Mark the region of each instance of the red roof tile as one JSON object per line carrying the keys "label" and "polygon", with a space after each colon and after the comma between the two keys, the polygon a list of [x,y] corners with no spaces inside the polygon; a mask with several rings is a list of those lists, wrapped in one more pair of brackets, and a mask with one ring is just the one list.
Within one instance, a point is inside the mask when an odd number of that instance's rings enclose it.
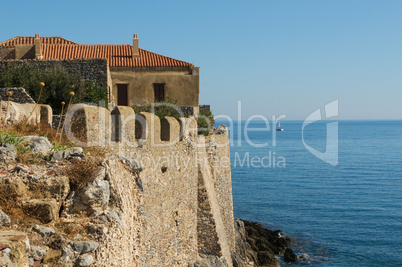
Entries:
{"label": "red roof tile", "polygon": [[43,59],[78,59],[101,58],[108,58],[109,66],[114,67],[191,67],[193,64],[178,60],[141,49],[139,49],[139,58],[132,58],[133,48],[131,45],[87,45],[49,44],[47,45],[42,45],[42,49]]}
{"label": "red roof tile", "polygon": [[[20,44],[34,44],[35,37],[19,36],[13,38],[3,42],[0,42],[0,46],[14,46]],[[38,37],[41,39],[41,43],[44,44],[78,44],[76,43],[61,37]]]}

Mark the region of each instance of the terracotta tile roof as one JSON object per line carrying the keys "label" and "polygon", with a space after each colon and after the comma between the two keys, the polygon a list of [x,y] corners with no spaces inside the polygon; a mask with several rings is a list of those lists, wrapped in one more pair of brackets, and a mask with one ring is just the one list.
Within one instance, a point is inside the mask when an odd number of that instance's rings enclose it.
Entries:
{"label": "terracotta tile roof", "polygon": [[[14,46],[20,44],[34,44],[34,41],[35,37],[19,36],[13,38],[0,43],[0,46]],[[44,44],[78,44],[76,43],[61,37],[38,37],[41,39],[41,43]]]}
{"label": "terracotta tile roof", "polygon": [[42,45],[42,49],[43,59],[78,59],[101,58],[108,58],[109,66],[114,67],[191,67],[193,64],[178,60],[141,49],[139,49],[139,58],[132,58],[133,48],[131,45],[68,45],[50,44],[48,45]]}

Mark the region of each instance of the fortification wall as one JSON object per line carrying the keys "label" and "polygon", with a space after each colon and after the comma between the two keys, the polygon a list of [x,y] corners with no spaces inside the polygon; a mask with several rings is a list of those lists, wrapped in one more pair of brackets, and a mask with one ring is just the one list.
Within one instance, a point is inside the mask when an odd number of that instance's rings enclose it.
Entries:
{"label": "fortification wall", "polygon": [[113,156],[106,163],[111,188],[117,192],[122,203],[117,203],[124,228],[114,228],[104,237],[103,244],[97,254],[97,260],[103,266],[132,266],[133,261],[139,266],[186,266],[197,261],[200,255],[210,255],[218,257],[228,266],[232,266],[231,254],[234,250],[233,211],[231,196],[230,165],[216,165],[212,160],[225,161],[219,159],[229,156],[228,138],[227,134],[213,135],[205,140],[204,136],[198,136],[196,119],[192,117],[176,119],[169,117],[161,120],[153,114],[147,113],[135,114],[133,110],[127,107],[115,107],[112,111],[99,107],[80,104],[72,106],[66,117],[66,131],[75,144],[82,147],[95,146],[107,146]]}
{"label": "fortification wall", "polygon": [[226,129],[218,132],[220,134],[213,134],[206,137],[205,148],[208,155],[212,173],[213,181],[221,216],[225,230],[229,247],[231,251],[235,251],[235,236],[233,206],[231,170],[230,155],[228,131],[226,127],[219,126]]}
{"label": "fortification wall", "polygon": [[58,66],[62,67],[64,69],[71,74],[76,74],[80,75],[83,80],[92,81],[96,84],[100,86],[107,86],[112,83],[108,80],[109,75],[108,64],[106,59],[72,59],[70,60],[24,60],[0,61],[0,71],[4,71],[9,66],[14,64],[18,66],[28,65],[32,65],[40,71],[44,71],[48,69],[53,69]]}
{"label": "fortification wall", "polygon": [[142,196],[144,195],[138,185],[138,173],[130,171],[130,168],[122,163],[119,159],[110,159],[106,161],[106,171],[109,178],[110,185],[114,193],[120,201],[119,203],[113,203],[120,208],[120,218],[124,227],[115,226],[106,233],[97,255],[97,266],[106,266],[104,267],[114,266],[118,267],[125,266],[139,266],[140,257],[142,250],[141,234],[142,222],[138,211],[143,201]]}
{"label": "fortification wall", "polygon": [[29,123],[37,125],[38,124],[43,124],[51,127],[52,119],[52,108],[48,105],[43,105],[39,104],[39,105],[27,103],[22,104],[10,101],[1,101],[0,112],[0,120],[6,124]]}

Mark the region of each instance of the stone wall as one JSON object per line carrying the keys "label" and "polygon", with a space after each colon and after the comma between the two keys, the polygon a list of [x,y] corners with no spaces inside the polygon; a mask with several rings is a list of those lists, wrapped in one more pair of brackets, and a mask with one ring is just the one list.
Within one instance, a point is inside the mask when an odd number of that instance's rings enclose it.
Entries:
{"label": "stone wall", "polygon": [[35,125],[39,124],[43,124],[51,127],[52,117],[52,108],[48,105],[25,103],[22,104],[10,101],[11,102],[2,101],[0,107],[0,123],[2,122],[6,124],[30,123]]}
{"label": "stone wall", "polygon": [[[200,255],[211,255],[217,257],[228,266],[232,266],[231,254],[234,250],[233,211],[231,192],[230,164],[221,166],[214,164],[215,159],[224,162],[229,153],[228,138],[227,134],[214,134],[210,137],[197,136],[197,127],[195,118],[182,118],[178,121],[168,116],[162,122],[155,115],[148,113],[135,114],[132,109],[125,107],[117,107],[111,112],[103,108],[80,104],[72,107],[66,117],[66,131],[79,140],[75,144],[81,146],[107,146],[111,154],[119,160],[110,159],[106,162],[107,176],[112,190],[119,195],[121,202],[117,205],[124,227],[112,229],[105,237],[97,255],[98,266],[186,266],[197,261]],[[139,139],[135,134],[138,125],[145,134]],[[138,117],[142,119],[141,123],[137,121]]]}
{"label": "stone wall", "polygon": [[209,161],[211,165],[211,169],[218,202],[223,222],[228,240],[228,244],[231,251],[234,251],[235,245],[235,234],[233,220],[234,222],[232,190],[231,169],[230,159],[229,140],[227,128],[224,126],[219,126],[223,128],[218,134],[213,134],[207,137],[206,138],[206,150],[209,157]]}
{"label": "stone wall", "polygon": [[10,101],[23,104],[24,103],[29,103],[34,104],[35,102],[27,92],[26,92],[24,88],[0,88],[0,100],[7,101],[8,99],[7,92],[11,91],[12,92],[12,96],[10,97]]}
{"label": "stone wall", "polygon": [[70,60],[22,60],[4,61],[0,61],[0,71],[4,70],[10,64],[15,64],[18,66],[29,64],[35,66],[39,70],[43,71],[48,69],[52,69],[55,67],[60,66],[64,69],[71,74],[77,74],[81,76],[83,80],[91,81],[100,86],[107,86],[111,83],[108,80],[108,64],[106,59],[72,59]]}
{"label": "stone wall", "polygon": [[120,217],[123,227],[116,225],[107,232],[97,255],[97,266],[114,266],[118,267],[125,266],[139,266],[140,254],[142,250],[141,245],[141,230],[142,224],[139,212],[139,208],[142,204],[143,194],[138,185],[138,174],[131,171],[129,167],[125,165],[118,159],[110,159],[106,161],[106,169],[112,191],[118,196],[119,203],[113,203],[120,207]]}

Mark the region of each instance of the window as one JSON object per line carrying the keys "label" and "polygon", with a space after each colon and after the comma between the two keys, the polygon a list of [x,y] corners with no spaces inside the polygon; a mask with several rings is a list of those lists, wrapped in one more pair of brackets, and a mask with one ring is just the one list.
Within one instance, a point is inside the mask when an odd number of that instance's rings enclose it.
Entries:
{"label": "window", "polygon": [[155,102],[164,102],[165,98],[165,84],[159,83],[155,83],[154,86],[154,92]]}

